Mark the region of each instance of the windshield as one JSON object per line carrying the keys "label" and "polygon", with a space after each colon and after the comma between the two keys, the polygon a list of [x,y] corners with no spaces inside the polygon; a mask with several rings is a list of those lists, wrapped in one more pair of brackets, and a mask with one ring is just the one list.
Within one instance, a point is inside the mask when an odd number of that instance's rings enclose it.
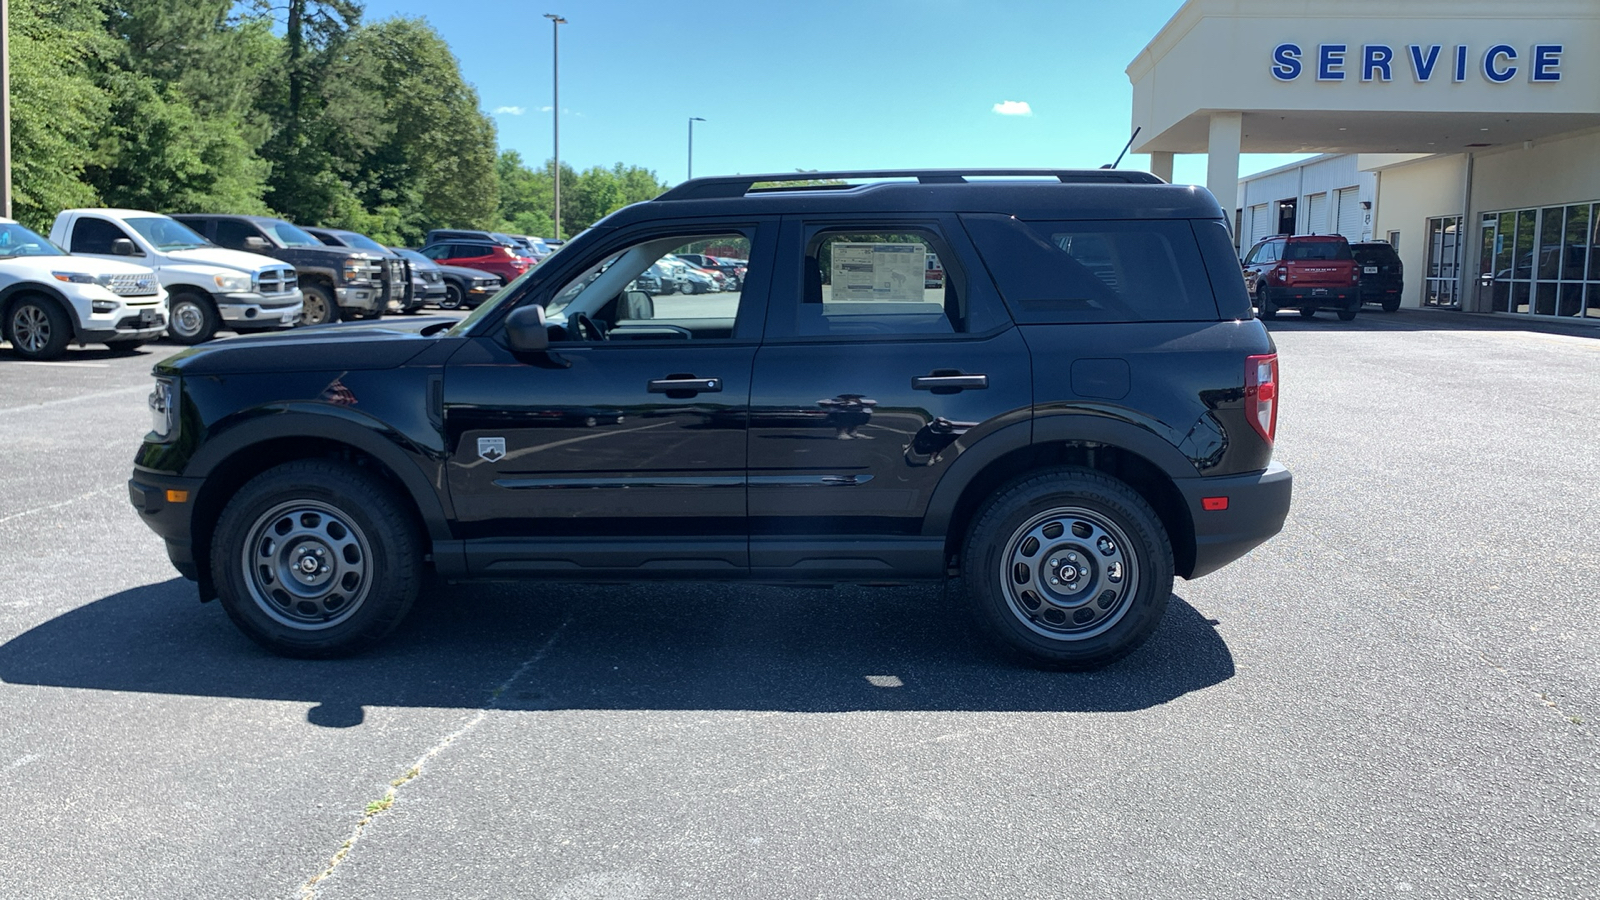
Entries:
{"label": "windshield", "polygon": [[209,246],[209,242],[180,222],[166,217],[125,218],[124,223],[144,238],[159,251],[172,251],[194,249]]}
{"label": "windshield", "polygon": [[373,251],[380,253],[386,253],[387,249],[374,240],[364,235],[351,232],[342,232],[338,234],[348,247]]}
{"label": "windshield", "polygon": [[400,248],[390,248],[396,253],[408,260],[414,263],[424,264],[431,269],[436,266],[435,262],[415,250]]}
{"label": "windshield", "polygon": [[323,243],[310,234],[287,222],[264,224],[264,228],[281,244],[286,247],[309,247],[324,246]]}
{"label": "windshield", "polygon": [[57,256],[66,255],[61,249],[43,237],[20,225],[11,223],[0,224],[0,258],[10,258],[22,256]]}

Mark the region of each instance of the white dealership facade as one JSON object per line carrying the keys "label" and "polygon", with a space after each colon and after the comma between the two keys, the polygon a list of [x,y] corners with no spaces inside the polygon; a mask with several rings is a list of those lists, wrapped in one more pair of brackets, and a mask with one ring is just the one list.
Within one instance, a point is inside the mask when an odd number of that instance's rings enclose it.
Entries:
{"label": "white dealership facade", "polygon": [[[1600,0],[1189,0],[1126,70],[1133,85],[1134,152],[1151,154],[1151,171],[1170,180],[1174,153],[1206,153],[1208,187],[1235,216],[1236,231],[1243,249],[1262,236],[1279,233],[1341,233],[1353,240],[1392,240],[1407,272],[1403,304],[1600,322]],[[1324,153],[1316,158],[1239,180],[1239,154],[1246,153]]]}

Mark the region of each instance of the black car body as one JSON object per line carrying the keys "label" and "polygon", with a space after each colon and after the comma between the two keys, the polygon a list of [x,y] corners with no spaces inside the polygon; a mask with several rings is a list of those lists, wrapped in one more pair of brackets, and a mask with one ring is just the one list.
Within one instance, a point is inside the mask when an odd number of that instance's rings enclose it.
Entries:
{"label": "black car body", "polygon": [[[962,572],[980,622],[1005,648],[1043,666],[1097,667],[1128,653],[1158,624],[1175,575],[1196,579],[1238,558],[1282,528],[1292,479],[1272,458],[1278,382],[1274,342],[1252,313],[1223,212],[1204,189],[1165,185],[1144,173],[1050,171],[1046,181],[967,182],[955,171],[909,173],[921,183],[878,181],[817,191],[754,188],[788,175],[698,179],[610,215],[464,321],[410,320],[242,339],[192,349],[157,365],[153,430],[138,451],[130,498],[204,598],[219,596],[244,631],[281,654],[315,656],[349,652],[377,641],[405,613],[425,568],[447,578],[618,581],[733,579],[806,583],[940,581]],[[627,287],[660,256],[702,239],[749,244],[745,290],[683,299],[682,315]],[[935,291],[923,286],[926,253],[936,253],[947,276]]]}
{"label": "black car body", "polygon": [[403,268],[405,288],[402,292],[392,292],[388,299],[385,311],[389,313],[414,313],[425,304],[426,281],[417,276],[406,258],[365,235],[344,229],[314,227],[304,229],[327,245],[343,247],[379,255],[387,261],[386,265],[392,270],[397,261]]}
{"label": "black car body", "polygon": [[295,266],[304,298],[302,320],[303,324],[323,324],[340,319],[376,318],[382,315],[392,298],[403,297],[409,289],[409,278],[400,260],[389,260],[369,251],[329,246],[285,220],[259,216],[208,214],[175,214],[171,216],[219,246],[267,255]]}
{"label": "black car body", "polygon": [[1359,290],[1362,303],[1380,303],[1384,311],[1393,312],[1399,309],[1403,292],[1404,280],[1404,267],[1394,246],[1382,241],[1351,243],[1350,249],[1360,270]]}

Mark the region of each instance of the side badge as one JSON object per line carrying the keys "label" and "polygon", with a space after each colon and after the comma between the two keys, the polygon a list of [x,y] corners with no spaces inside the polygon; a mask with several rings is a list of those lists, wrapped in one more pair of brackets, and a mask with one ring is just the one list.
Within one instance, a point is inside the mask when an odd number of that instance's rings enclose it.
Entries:
{"label": "side badge", "polygon": [[481,437],[477,439],[478,454],[481,459],[491,462],[496,462],[506,456],[506,442],[504,437]]}

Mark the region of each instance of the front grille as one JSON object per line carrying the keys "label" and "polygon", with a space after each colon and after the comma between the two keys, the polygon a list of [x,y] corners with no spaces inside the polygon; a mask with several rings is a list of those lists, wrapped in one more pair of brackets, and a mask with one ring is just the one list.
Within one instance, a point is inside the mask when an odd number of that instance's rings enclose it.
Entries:
{"label": "front grille", "polygon": [[111,275],[107,286],[111,291],[119,296],[147,296],[154,295],[158,292],[159,284],[157,277],[153,274]]}
{"label": "front grille", "polygon": [[292,292],[298,288],[298,272],[293,268],[267,269],[259,273],[257,279],[257,291],[262,294],[276,294]]}

